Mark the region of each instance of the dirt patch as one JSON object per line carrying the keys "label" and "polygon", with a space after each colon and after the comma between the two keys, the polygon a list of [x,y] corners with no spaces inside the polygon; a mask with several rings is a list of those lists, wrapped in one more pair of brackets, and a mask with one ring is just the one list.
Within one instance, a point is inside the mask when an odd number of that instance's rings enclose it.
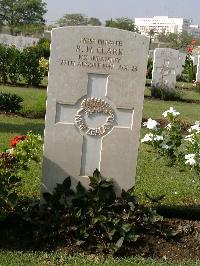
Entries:
{"label": "dirt patch", "polygon": [[[167,260],[169,259],[179,261],[185,259],[190,259],[195,260],[200,258],[200,221],[193,221],[178,219],[164,219],[164,221],[152,227],[152,230],[146,230],[139,232],[141,236],[134,245],[125,247],[118,255],[121,256],[134,256],[139,255],[145,257],[150,257],[156,259],[162,259]],[[38,250],[53,251],[58,250],[72,255],[75,253],[83,251],[76,248],[68,242],[64,242],[58,239],[50,243],[33,240],[33,229],[30,223],[26,222],[22,222],[21,218],[17,217],[10,217],[7,219],[0,222],[0,232],[1,238],[0,245],[0,249],[25,251],[30,250],[34,251]],[[175,233],[171,235],[168,235],[169,229],[173,229]],[[163,233],[159,234],[161,230]]]}

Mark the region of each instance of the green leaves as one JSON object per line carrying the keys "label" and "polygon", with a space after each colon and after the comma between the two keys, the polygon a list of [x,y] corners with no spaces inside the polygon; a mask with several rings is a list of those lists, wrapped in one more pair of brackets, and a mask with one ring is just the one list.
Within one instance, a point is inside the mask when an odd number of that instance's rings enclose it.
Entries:
{"label": "green leaves", "polygon": [[43,209],[44,212],[42,217],[48,217],[46,222],[43,221],[42,225],[46,224],[46,228],[40,231],[45,232],[48,239],[52,234],[52,229],[54,233],[53,235],[59,238],[62,236],[67,237],[80,248],[93,251],[97,250],[104,253],[114,253],[118,252],[129,244],[134,243],[139,238],[141,227],[148,223],[152,224],[157,222],[159,216],[151,210],[145,209],[139,205],[136,198],[132,193],[133,190],[127,191],[122,190],[121,196],[117,197],[114,190],[114,186],[112,181],[101,176],[101,173],[96,169],[90,179],[90,185],[88,190],[79,182],[76,187],[75,191],[71,191],[71,182],[70,177],[66,178],[61,185],[59,183],[52,194],[46,193],[43,196],[46,201],[46,205]]}

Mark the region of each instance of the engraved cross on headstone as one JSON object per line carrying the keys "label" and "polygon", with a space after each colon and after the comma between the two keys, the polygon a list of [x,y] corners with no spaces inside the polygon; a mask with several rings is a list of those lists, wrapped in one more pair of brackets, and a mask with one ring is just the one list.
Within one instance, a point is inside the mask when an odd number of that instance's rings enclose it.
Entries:
{"label": "engraved cross on headstone", "polygon": [[115,127],[128,129],[128,128],[132,129],[134,110],[121,108],[116,106],[107,95],[109,76],[101,74],[88,74],[87,95],[78,100],[75,104],[57,103],[56,118],[56,123],[69,124],[73,124],[83,137],[82,153],[81,162],[80,176],[90,176],[96,168],[100,170],[101,161],[102,139]]}
{"label": "engraved cross on headstone", "polygon": [[[160,72],[161,73],[162,85],[164,85],[164,83],[167,83],[167,79],[166,82],[164,82],[165,78],[166,77],[171,74],[174,74],[175,75],[175,68],[171,67],[170,66],[170,61],[168,59],[164,59],[163,65],[158,67],[156,67],[156,70]],[[174,70],[174,73],[171,72],[173,72]]]}

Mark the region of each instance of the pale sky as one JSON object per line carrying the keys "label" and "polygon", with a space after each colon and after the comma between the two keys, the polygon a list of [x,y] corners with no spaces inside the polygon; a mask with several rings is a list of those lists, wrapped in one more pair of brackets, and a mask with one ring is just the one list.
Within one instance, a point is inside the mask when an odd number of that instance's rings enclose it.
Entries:
{"label": "pale sky", "polygon": [[136,17],[149,17],[163,15],[167,15],[171,17],[182,17],[186,18],[193,19],[193,24],[200,24],[200,0],[49,0],[43,1],[47,3],[48,11],[46,15],[46,19],[49,24],[56,22],[60,18],[66,13],[81,13],[87,16],[92,17],[97,17],[103,22],[107,19],[121,17],[128,17],[132,19]]}

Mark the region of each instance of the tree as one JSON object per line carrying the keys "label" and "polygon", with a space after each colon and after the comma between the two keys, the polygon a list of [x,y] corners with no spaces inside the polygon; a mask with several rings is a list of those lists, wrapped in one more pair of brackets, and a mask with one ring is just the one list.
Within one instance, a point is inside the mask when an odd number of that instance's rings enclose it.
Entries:
{"label": "tree", "polygon": [[61,18],[58,20],[58,24],[61,26],[70,26],[87,25],[88,23],[88,18],[83,14],[77,13],[73,13],[75,14],[66,14]]}
{"label": "tree", "polygon": [[17,27],[27,24],[30,25],[44,25],[45,21],[43,17],[47,10],[46,9],[46,3],[41,0],[0,0],[0,22],[4,25],[5,25],[9,26],[11,34],[15,33],[14,32],[14,28]]}
{"label": "tree", "polygon": [[100,26],[103,24],[101,22],[98,18],[92,17],[90,19],[89,17],[88,23],[89,25],[96,26]]}
{"label": "tree", "polygon": [[183,32],[178,34],[174,33],[161,33],[157,35],[158,40],[162,42],[169,43],[169,45],[168,45],[170,48],[186,50],[187,46],[192,42],[193,38],[193,37],[186,32]]}
{"label": "tree", "polygon": [[134,23],[134,21],[130,19],[125,17],[120,17],[122,18],[117,18],[114,20],[111,19],[106,21],[106,27],[112,27],[121,29],[130,31],[134,32],[138,32],[138,30]]}

